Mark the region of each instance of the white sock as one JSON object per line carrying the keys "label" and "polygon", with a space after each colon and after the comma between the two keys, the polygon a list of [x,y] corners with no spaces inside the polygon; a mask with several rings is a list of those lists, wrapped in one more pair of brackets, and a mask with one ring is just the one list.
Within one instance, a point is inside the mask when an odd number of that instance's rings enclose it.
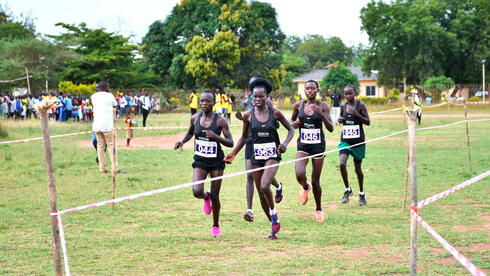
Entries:
{"label": "white sock", "polygon": [[275,207],[274,209],[270,209],[270,214],[271,216],[276,214],[277,212]]}
{"label": "white sock", "polygon": [[364,190],[363,192],[359,192],[359,195],[364,195]]}
{"label": "white sock", "polygon": [[282,185],[280,181],[278,184],[278,188],[277,186],[276,190],[281,190],[282,189]]}
{"label": "white sock", "polygon": [[253,213],[252,209],[248,209],[247,212]]}
{"label": "white sock", "polygon": [[345,191],[353,191],[351,187],[347,188],[346,189]]}

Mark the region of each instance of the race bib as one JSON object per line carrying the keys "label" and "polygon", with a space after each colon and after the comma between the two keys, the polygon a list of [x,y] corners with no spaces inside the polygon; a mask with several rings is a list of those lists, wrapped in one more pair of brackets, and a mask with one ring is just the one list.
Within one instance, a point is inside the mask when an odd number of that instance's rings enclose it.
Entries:
{"label": "race bib", "polygon": [[301,131],[301,137],[300,142],[306,144],[317,144],[321,143],[320,133],[320,129],[308,129],[302,128]]}
{"label": "race bib", "polygon": [[346,139],[350,139],[359,138],[360,136],[360,129],[359,125],[344,125],[343,128],[343,138]]}
{"label": "race bib", "polygon": [[254,149],[255,159],[258,160],[266,160],[270,158],[277,157],[276,148],[276,144],[273,142],[269,142],[271,143],[254,144]]}
{"label": "race bib", "polygon": [[217,156],[217,142],[213,141],[209,141],[195,140],[195,155],[201,156],[207,158],[216,158]]}

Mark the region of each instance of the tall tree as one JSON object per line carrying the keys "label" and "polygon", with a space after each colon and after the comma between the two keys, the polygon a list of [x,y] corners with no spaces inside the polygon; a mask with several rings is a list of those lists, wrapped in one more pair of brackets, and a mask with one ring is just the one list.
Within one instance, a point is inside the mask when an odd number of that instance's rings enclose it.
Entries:
{"label": "tall tree", "polygon": [[56,26],[61,26],[67,31],[59,36],[52,36],[58,42],[71,47],[77,54],[79,58],[69,60],[66,65],[66,70],[62,73],[63,79],[79,83],[91,83],[95,81],[104,80],[109,81],[111,87],[126,87],[131,80],[134,58],[138,47],[129,43],[129,38],[106,31],[102,28],[98,29],[93,29],[87,28],[86,24],[82,23],[77,26],[69,24],[57,23]]}
{"label": "tall tree", "polygon": [[343,89],[346,85],[351,84],[359,88],[359,83],[356,75],[351,72],[343,63],[336,62],[328,71],[327,75],[322,79],[321,84],[321,88],[329,88],[336,87],[343,91]]}
{"label": "tall tree", "polygon": [[451,77],[458,83],[474,82],[479,79],[478,68],[479,60],[489,56],[489,48],[490,28],[488,15],[490,11],[490,3],[485,0],[435,0],[431,1],[421,0],[398,0],[387,4],[381,1],[373,1],[361,10],[362,29],[366,31],[369,36],[370,44],[366,52],[363,67],[363,71],[379,70],[378,80],[380,84],[396,87],[405,77],[408,84],[422,83],[430,76],[443,74]]}
{"label": "tall tree", "polygon": [[339,61],[345,63],[350,64],[352,61],[352,49],[344,44],[340,38],[336,37],[331,37],[327,39],[320,35],[308,35],[304,38],[304,42],[299,45],[297,49],[297,54],[308,59],[310,69],[322,68],[329,64]]}
{"label": "tall tree", "polygon": [[[143,40],[144,49],[144,55],[149,61],[151,68],[159,75],[180,88],[185,84],[181,82],[175,83],[173,77],[168,78],[170,72],[182,74],[182,70],[175,68],[169,70],[171,66],[176,66],[180,63],[174,58],[184,54],[187,74],[194,69],[194,74],[203,70],[197,70],[194,63],[197,52],[192,49],[198,45],[215,45],[213,41],[219,33],[232,32],[226,35],[221,34],[220,39],[227,38],[227,45],[233,48],[222,50],[234,56],[234,48],[229,41],[235,43],[239,52],[238,63],[233,63],[233,68],[229,69],[225,66],[218,66],[222,71],[216,72],[215,81],[222,84],[222,80],[227,79],[225,85],[240,87],[246,87],[250,74],[257,73],[275,79],[284,75],[279,59],[273,57],[275,52],[281,47],[284,36],[279,27],[275,10],[270,4],[254,1],[249,4],[243,0],[225,0],[217,1],[188,0],[176,5],[164,21],[157,21],[152,24],[149,31]],[[222,54],[208,48],[208,54],[202,56],[217,62],[216,56],[210,56],[211,53],[219,55]],[[203,86],[204,76],[200,74],[199,81]],[[195,36],[201,37],[200,41],[194,40]],[[232,33],[238,40],[232,39]],[[234,62],[234,57],[230,57]]]}

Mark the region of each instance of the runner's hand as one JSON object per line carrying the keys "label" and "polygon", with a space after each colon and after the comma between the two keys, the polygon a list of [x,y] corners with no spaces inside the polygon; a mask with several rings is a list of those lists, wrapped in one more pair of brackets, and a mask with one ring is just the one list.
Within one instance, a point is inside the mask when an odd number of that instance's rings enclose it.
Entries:
{"label": "runner's hand", "polygon": [[180,141],[179,141],[175,143],[174,150],[176,150],[180,148],[182,149],[183,145],[184,144]]}
{"label": "runner's hand", "polygon": [[230,164],[232,163],[235,157],[235,155],[234,155],[230,153],[231,154],[226,155],[224,159],[225,163]]}
{"label": "runner's hand", "polygon": [[243,120],[243,116],[241,112],[239,111],[237,111],[235,115],[236,118],[240,120]]}
{"label": "runner's hand", "polygon": [[298,120],[294,121],[292,123],[293,128],[296,129],[300,127],[301,122]]}
{"label": "runner's hand", "polygon": [[310,108],[316,113],[320,115],[321,115],[322,111],[322,110],[318,105],[314,104],[315,105],[310,105]]}
{"label": "runner's hand", "polygon": [[345,118],[341,116],[339,116],[338,121],[338,123],[344,123],[345,122]]}
{"label": "runner's hand", "polygon": [[284,154],[282,153],[286,152],[287,148],[284,144],[281,143],[281,145],[280,143],[277,150],[279,154]]}
{"label": "runner's hand", "polygon": [[204,132],[206,133],[206,138],[210,139],[211,140],[216,140],[218,139],[218,135],[216,135],[213,131],[209,130],[205,130]]}
{"label": "runner's hand", "polygon": [[346,105],[346,112],[349,114],[354,115],[356,111],[355,108],[349,105]]}

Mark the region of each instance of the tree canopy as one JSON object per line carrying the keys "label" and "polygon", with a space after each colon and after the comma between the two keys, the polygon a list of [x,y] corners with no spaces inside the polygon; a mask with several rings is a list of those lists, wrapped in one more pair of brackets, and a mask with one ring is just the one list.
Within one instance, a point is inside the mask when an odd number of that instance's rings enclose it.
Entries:
{"label": "tree canopy", "polygon": [[[188,0],[177,4],[163,22],[157,21],[153,23],[143,40],[143,54],[150,64],[150,68],[162,78],[167,80],[168,84],[179,87],[191,87],[194,79],[199,84],[211,88],[211,86],[225,86],[246,87],[251,74],[258,73],[275,81],[275,88],[278,88],[285,74],[284,67],[281,67],[281,60],[273,56],[278,51],[284,39],[284,35],[279,27],[275,10],[270,4],[254,1],[249,4],[243,0],[216,0],[210,1]],[[185,74],[193,76],[176,79],[173,76],[185,76]]]}
{"label": "tree canopy", "polygon": [[322,79],[321,84],[322,88],[331,88],[336,87],[342,91],[345,86],[349,84],[359,87],[359,83],[356,75],[351,72],[343,63],[336,62],[328,71],[327,75]]}
{"label": "tree canopy", "polygon": [[366,51],[363,66],[363,71],[379,70],[378,80],[379,84],[395,87],[405,79],[408,84],[415,84],[422,83],[430,76],[444,75],[452,78],[458,83],[474,83],[481,79],[479,70],[480,60],[490,56],[489,48],[490,28],[489,22],[490,6],[488,0],[398,0],[387,3],[380,1],[373,1],[361,10],[362,29],[369,35],[370,46]]}

